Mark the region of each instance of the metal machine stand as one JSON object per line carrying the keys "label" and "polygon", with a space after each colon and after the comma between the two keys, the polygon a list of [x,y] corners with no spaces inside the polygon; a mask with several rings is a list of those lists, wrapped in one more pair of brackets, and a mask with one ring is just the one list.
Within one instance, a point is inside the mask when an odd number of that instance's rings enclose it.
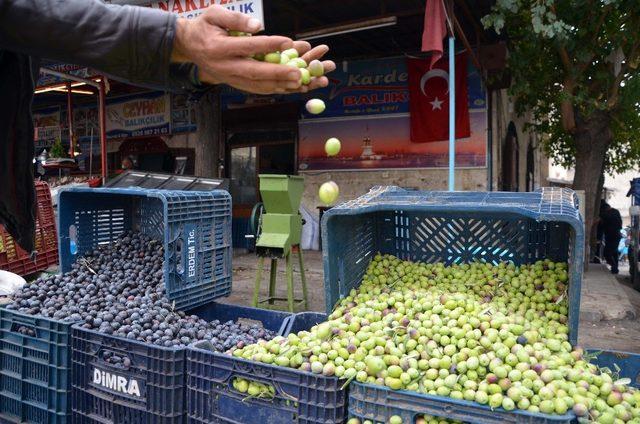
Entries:
{"label": "metal machine stand", "polygon": [[[253,302],[253,307],[262,306],[272,309],[283,309],[281,302],[286,302],[286,309],[292,312],[301,306],[305,311],[308,307],[308,300],[303,255],[300,243],[303,223],[299,210],[304,181],[302,177],[283,175],[260,175],[260,192],[265,205],[257,204],[252,215],[252,226],[256,233],[248,237],[256,237],[256,253],[259,257],[255,283]],[[286,268],[287,294],[286,298],[276,296],[277,269],[279,260],[284,260]],[[293,267],[293,253],[297,253],[303,293],[303,299],[294,299]],[[265,258],[271,259],[268,297],[260,301],[259,296]]]}

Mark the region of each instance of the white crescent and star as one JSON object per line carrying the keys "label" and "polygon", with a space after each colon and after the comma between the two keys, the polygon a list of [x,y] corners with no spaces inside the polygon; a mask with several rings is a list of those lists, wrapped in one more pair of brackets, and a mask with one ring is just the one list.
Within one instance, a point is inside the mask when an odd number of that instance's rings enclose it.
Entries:
{"label": "white crescent and star", "polygon": [[441,110],[442,109],[441,104],[442,106],[443,101],[439,100],[437,96],[436,96],[434,100],[430,102],[429,102],[432,106],[432,110],[436,110],[437,109]]}
{"label": "white crescent and star", "polygon": [[[420,81],[420,88],[422,93],[426,98],[425,86],[429,79],[434,78],[443,78],[447,83],[447,90],[445,94],[449,92],[449,77],[448,73],[444,70],[440,69],[432,69],[423,75]],[[438,99],[436,96],[433,101],[429,102],[432,106],[432,111],[437,109],[441,110],[443,101]]]}

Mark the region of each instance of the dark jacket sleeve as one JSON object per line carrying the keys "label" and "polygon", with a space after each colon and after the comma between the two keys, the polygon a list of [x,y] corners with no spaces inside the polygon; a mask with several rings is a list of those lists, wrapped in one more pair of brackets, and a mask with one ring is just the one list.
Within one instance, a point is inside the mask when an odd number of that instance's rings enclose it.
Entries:
{"label": "dark jacket sleeve", "polygon": [[623,224],[620,212],[616,208],[614,218],[615,218],[614,223],[615,221],[615,227],[618,232],[620,232],[623,226]]}
{"label": "dark jacket sleeve", "polygon": [[34,56],[87,66],[133,84],[157,88],[184,90],[193,89],[196,84],[192,79],[194,68],[193,64],[169,65],[176,24],[176,16],[170,13],[150,8],[104,4],[98,0],[0,0],[0,48],[28,54]]}

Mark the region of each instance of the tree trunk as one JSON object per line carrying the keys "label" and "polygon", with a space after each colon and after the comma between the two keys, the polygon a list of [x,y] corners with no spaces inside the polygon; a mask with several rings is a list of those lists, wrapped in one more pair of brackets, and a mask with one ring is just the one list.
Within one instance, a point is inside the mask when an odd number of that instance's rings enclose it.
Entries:
{"label": "tree trunk", "polygon": [[195,155],[195,175],[201,177],[218,178],[218,166],[220,150],[221,134],[221,115],[220,94],[219,90],[215,89],[207,93],[201,98],[196,106],[196,119],[197,125]]}
{"label": "tree trunk", "polygon": [[595,214],[594,219],[594,223],[592,226],[590,234],[586,234],[589,238],[589,244],[593,249],[597,244],[597,222],[599,218],[598,216],[600,207],[600,200],[602,197],[602,193],[604,185],[605,175],[604,170],[600,176],[596,193],[595,200],[594,210]]}
{"label": "tree trunk", "polygon": [[599,206],[604,178],[605,155],[612,140],[612,134],[610,128],[611,117],[607,112],[597,111],[586,117],[576,114],[576,130],[573,135],[576,147],[576,162],[573,186],[574,190],[583,190],[585,194],[585,260],[590,260],[590,248],[591,236],[599,211]]}

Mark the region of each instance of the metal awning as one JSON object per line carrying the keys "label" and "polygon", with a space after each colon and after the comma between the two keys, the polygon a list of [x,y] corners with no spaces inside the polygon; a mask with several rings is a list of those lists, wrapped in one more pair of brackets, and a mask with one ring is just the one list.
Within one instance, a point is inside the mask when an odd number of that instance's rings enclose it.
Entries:
{"label": "metal awning", "polygon": [[192,191],[209,191],[217,189],[229,190],[229,179],[216,179],[160,173],[152,173],[141,171],[125,171],[125,172],[111,180],[104,186],[109,187],[118,187],[122,188],[129,187],[137,187],[151,189],[179,190]]}

